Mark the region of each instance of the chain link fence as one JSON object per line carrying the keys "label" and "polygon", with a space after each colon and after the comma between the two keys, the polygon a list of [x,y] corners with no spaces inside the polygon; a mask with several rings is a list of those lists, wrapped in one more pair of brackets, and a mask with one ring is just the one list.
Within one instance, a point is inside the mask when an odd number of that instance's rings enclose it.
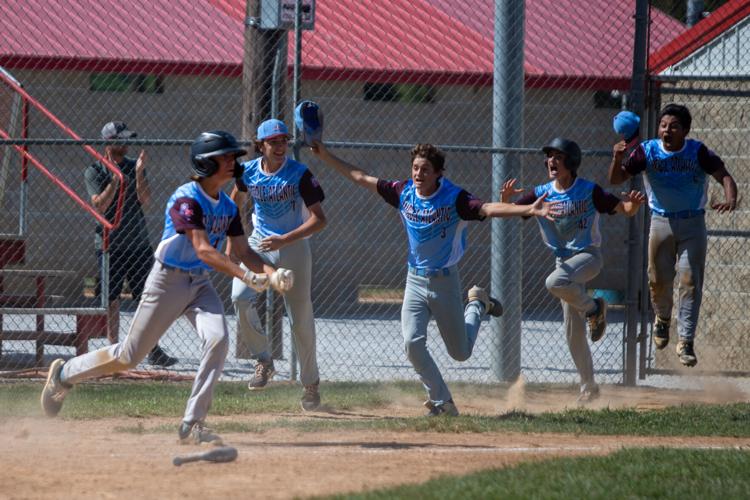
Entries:
{"label": "chain link fence", "polygon": [[[249,142],[259,121],[275,115],[291,125],[291,111],[300,98],[319,102],[326,115],[325,140],[338,155],[381,179],[407,179],[410,175],[409,150],[414,143],[437,143],[447,152],[446,176],[483,200],[497,200],[500,171],[529,189],[548,180],[540,147],[557,135],[578,141],[585,153],[579,174],[604,186],[614,136],[611,117],[626,106],[632,71],[635,2],[516,2],[419,0],[356,2],[350,1],[300,2],[301,38],[297,44],[294,29],[294,2],[239,1],[136,1],[129,4],[45,1],[3,3],[0,28],[14,35],[0,44],[0,62],[27,92],[84,140],[75,141],[36,107],[25,109],[9,85],[0,85],[0,126],[86,203],[92,203],[83,173],[96,159],[80,145],[85,142],[104,154],[100,131],[106,122],[122,119],[139,137],[124,141],[133,160],[144,150],[151,200],[142,206],[151,247],[160,241],[167,198],[190,174],[188,145],[202,130],[225,129]],[[107,336],[106,301],[96,296],[99,277],[94,217],[7,143],[0,150],[3,249],[1,370],[46,366],[54,357],[75,355],[75,338],[91,337],[79,348],[95,349],[126,335],[136,306],[137,276],[149,270],[143,263],[125,283],[118,301],[119,325]],[[293,151],[310,167],[324,189],[328,227],[311,239],[318,360],[323,380],[386,380],[415,378],[400,337],[400,309],[406,272],[407,239],[396,210],[326,168],[304,148]],[[470,222],[467,251],[459,265],[464,291],[475,283],[499,291],[509,318],[517,318],[521,337],[512,361],[531,382],[574,382],[579,379],[566,344],[560,304],[545,290],[545,278],[554,268],[554,259],[541,240],[536,221]],[[628,222],[623,216],[602,216],[604,270],[587,285],[610,299],[608,337],[591,347],[599,382],[622,382],[625,367],[624,294],[627,277],[645,272],[627,268]],[[502,350],[514,327],[495,321],[483,323],[473,357],[462,364],[451,359],[431,323],[428,345],[447,380],[490,382],[503,377]],[[258,305],[273,346],[280,378],[295,378],[296,371],[288,326],[279,298],[262,298]],[[742,128],[733,115],[708,110],[696,105],[695,133],[726,159],[736,175],[742,167],[741,133],[727,151],[702,128]],[[180,319],[161,340],[163,350],[180,361],[168,369],[189,374],[198,367],[201,345],[188,322]],[[247,379],[253,364],[238,355],[228,277],[215,273],[213,281],[225,304],[232,342],[223,378]],[[688,29],[680,19],[652,5],[648,48],[653,54]],[[742,297],[740,275],[748,263],[741,260],[742,235],[711,240],[721,256],[736,255],[726,266]],[[517,134],[512,143],[497,141],[498,117],[514,106],[521,112],[504,117]],[[19,314],[15,308],[92,308],[91,314]],[[521,61],[519,80],[494,66],[500,52],[504,61]],[[731,317],[708,305],[704,320],[725,324]],[[711,228],[741,229],[737,213]],[[281,5],[282,29],[275,29],[270,4]],[[661,101],[684,100],[662,85]],[[501,100],[493,83],[503,75],[507,84]],[[643,350],[652,368],[652,353],[642,341]],[[34,14],[43,7],[48,15],[43,21]],[[162,369],[146,360],[142,370]]]}

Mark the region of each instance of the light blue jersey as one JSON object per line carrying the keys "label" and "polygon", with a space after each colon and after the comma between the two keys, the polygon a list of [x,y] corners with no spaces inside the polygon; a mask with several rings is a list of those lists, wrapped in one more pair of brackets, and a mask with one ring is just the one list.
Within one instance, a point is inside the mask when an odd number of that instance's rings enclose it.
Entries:
{"label": "light blue jersey", "polygon": [[167,203],[165,213],[165,225],[161,240],[155,252],[155,258],[164,264],[185,270],[210,269],[212,268],[199,259],[191,242],[184,232],[189,229],[199,229],[205,231],[212,246],[216,249],[220,249],[226,236],[240,236],[244,234],[237,206],[225,193],[220,191],[218,200],[209,197],[197,182],[191,182],[181,186],[172,194]]}
{"label": "light blue jersey", "polygon": [[670,152],[663,149],[661,141],[656,138],[643,143],[642,146],[646,156],[647,164],[644,174],[644,186],[648,196],[649,206],[653,212],[661,215],[703,209],[707,199],[707,174],[699,164],[698,153],[702,143],[692,139],[687,139],[683,148],[676,152]]}
{"label": "light blue jersey", "polygon": [[601,234],[599,228],[599,213],[613,213],[620,199],[603,191],[596,183],[577,177],[567,190],[561,191],[555,187],[555,181],[551,181],[546,184],[535,187],[533,197],[529,197],[527,203],[547,193],[546,202],[561,202],[562,213],[560,217],[556,217],[554,222],[542,217],[537,218],[543,240],[548,247],[552,249],[556,257],[568,257],[588,247],[599,247],[601,243]]}
{"label": "light blue jersey", "polygon": [[324,199],[323,191],[317,181],[305,165],[292,159],[286,159],[283,165],[273,173],[265,173],[261,166],[262,156],[243,164],[244,170],[242,179],[248,188],[248,193],[254,203],[254,211],[252,217],[255,235],[262,238],[273,235],[283,235],[299,227],[310,216],[307,207]]}
{"label": "light blue jersey", "polygon": [[408,265],[417,269],[436,270],[452,266],[458,263],[465,252],[467,221],[484,219],[478,214],[483,202],[472,196],[460,187],[441,176],[438,190],[429,197],[419,196],[411,179],[405,182],[394,182],[378,181],[378,191],[384,199],[399,209],[402,221],[406,229],[409,243]]}
{"label": "light blue jersey", "polygon": [[699,141],[687,138],[681,151],[671,152],[664,150],[661,139],[653,139],[644,142],[634,150],[623,166],[631,176],[644,172],[644,183],[652,212],[661,216],[674,217],[692,217],[703,213],[707,195],[707,174],[713,174],[725,166],[721,158]]}

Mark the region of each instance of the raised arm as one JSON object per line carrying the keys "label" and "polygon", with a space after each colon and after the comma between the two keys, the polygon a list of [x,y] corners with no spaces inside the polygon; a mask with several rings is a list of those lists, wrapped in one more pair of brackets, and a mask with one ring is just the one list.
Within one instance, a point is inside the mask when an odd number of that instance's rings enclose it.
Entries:
{"label": "raised arm", "polygon": [[377,193],[377,184],[379,179],[370,175],[357,167],[342,160],[329,151],[322,142],[315,141],[311,148],[312,152],[326,164],[334,169],[339,173],[354,183],[366,188],[373,192]]}
{"label": "raised arm", "polygon": [[613,155],[608,174],[608,180],[612,185],[618,185],[629,179],[631,176],[623,167],[623,161],[627,147],[626,141],[622,140],[614,145],[613,150]]}
{"label": "raised arm", "polygon": [[151,190],[145,173],[146,157],[145,150],[141,150],[136,162],[135,168],[136,186],[136,193],[138,201],[145,207],[151,202]]}

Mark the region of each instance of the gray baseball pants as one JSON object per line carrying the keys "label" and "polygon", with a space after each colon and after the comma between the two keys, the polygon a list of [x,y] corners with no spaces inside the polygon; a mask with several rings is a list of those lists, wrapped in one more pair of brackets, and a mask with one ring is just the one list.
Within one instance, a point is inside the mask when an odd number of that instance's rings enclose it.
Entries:
{"label": "gray baseball pants", "polygon": [[678,332],[680,339],[690,341],[694,339],[699,318],[707,248],[707,235],[704,215],[683,219],[670,219],[652,213],[650,227],[648,253],[648,274],[651,297],[655,313],[663,319],[671,319],[673,304],[673,296],[674,278],[677,273],[679,281],[678,291],[679,297],[677,317],[678,321]]}
{"label": "gray baseball pants", "polygon": [[203,342],[203,352],[187,404],[183,420],[188,422],[203,421],[207,415],[213,398],[213,389],[222,372],[229,343],[228,330],[224,316],[223,305],[212,284],[208,272],[196,275],[163,266],[160,262],[156,261],[147,279],[142,297],[134,316],[127,336],[120,342],[74,358],[64,363],[61,378],[65,383],[74,384],[84,380],[133,368],[146,356],[175,320],[184,314],[190,322]]}
{"label": "gray baseball pants", "polygon": [[434,317],[440,334],[450,356],[457,361],[465,361],[471,356],[477,336],[484,307],[477,301],[470,302],[464,311],[460,280],[456,266],[448,268],[450,274],[426,277],[408,273],[401,315],[402,331],[405,350],[409,360],[420,378],[431,402],[437,406],[453,398],[434,360],[427,349],[427,329],[430,318]]}
{"label": "gray baseball pants", "polygon": [[548,276],[545,284],[550,293],[561,300],[564,316],[564,325],[568,346],[581,380],[582,390],[587,390],[595,385],[593,362],[586,331],[585,314],[595,309],[595,302],[586,292],[585,284],[600,273],[602,266],[602,259],[600,250],[595,247],[590,247],[568,258],[556,258],[556,270]]}
{"label": "gray baseball pants", "polygon": [[[262,252],[258,248],[261,239],[254,232],[249,239],[250,246],[261,258],[266,263],[275,267],[290,269],[294,272],[294,286],[283,297],[300,365],[300,380],[304,386],[320,382],[316,353],[316,335],[311,294],[312,259],[309,241],[305,239],[299,240],[276,251]],[[269,340],[263,331],[255,306],[257,292],[238,279],[234,279],[232,285],[232,299],[237,318],[238,348],[238,357],[248,357],[265,362],[270,361]]]}

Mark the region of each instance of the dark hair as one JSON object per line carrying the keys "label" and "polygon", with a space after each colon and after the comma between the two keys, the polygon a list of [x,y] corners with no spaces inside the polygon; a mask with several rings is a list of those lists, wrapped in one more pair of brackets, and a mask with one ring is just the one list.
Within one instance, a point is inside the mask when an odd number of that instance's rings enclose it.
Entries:
{"label": "dark hair", "polygon": [[420,157],[427,159],[433,166],[436,172],[444,171],[445,158],[445,154],[438,148],[431,144],[416,144],[411,151],[411,156],[412,164],[415,158]]}
{"label": "dark hair", "polygon": [[254,151],[259,154],[262,154],[262,150],[263,140],[258,140],[257,138],[253,138],[253,143]]}
{"label": "dark hair", "polygon": [[691,115],[687,107],[683,105],[673,104],[668,104],[660,111],[658,119],[660,121],[665,116],[675,116],[687,133],[690,130],[692,119]]}

